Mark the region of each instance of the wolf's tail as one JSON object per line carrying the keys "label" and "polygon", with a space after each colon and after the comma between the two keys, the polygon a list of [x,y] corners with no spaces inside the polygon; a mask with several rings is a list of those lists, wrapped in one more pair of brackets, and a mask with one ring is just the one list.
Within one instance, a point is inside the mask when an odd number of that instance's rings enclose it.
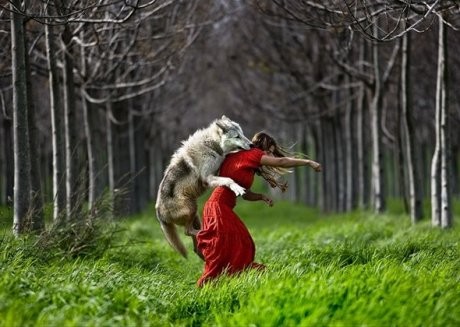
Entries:
{"label": "wolf's tail", "polygon": [[184,245],[179,237],[175,224],[171,223],[166,223],[160,219],[158,215],[158,210],[157,213],[157,217],[160,223],[161,228],[169,244],[178,252],[185,258],[187,258],[187,251]]}

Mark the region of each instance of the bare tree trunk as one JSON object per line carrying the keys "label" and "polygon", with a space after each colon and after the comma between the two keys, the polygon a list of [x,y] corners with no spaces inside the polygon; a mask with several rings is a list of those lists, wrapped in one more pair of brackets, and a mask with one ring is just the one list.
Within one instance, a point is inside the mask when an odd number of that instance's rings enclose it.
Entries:
{"label": "bare tree trunk", "polygon": [[109,191],[110,191],[112,197],[113,197],[115,188],[115,183],[114,160],[114,153],[113,134],[111,117],[112,115],[112,104],[109,100],[106,104],[106,120],[107,154],[108,176]]}
{"label": "bare tree trunk", "polygon": [[109,192],[109,196],[111,203],[111,209],[112,207],[111,213],[113,214],[115,206],[115,183],[114,160],[114,153],[113,134],[112,123],[111,119],[112,113],[112,102],[107,100],[106,105],[105,115],[106,121],[105,119],[106,127],[106,142],[107,164],[107,175]]}
{"label": "bare tree trunk", "polygon": [[63,64],[64,94],[64,122],[66,158],[66,209],[67,219],[71,219],[79,210],[78,205],[78,160],[77,135],[76,128],[77,124],[76,120],[75,95],[75,91],[73,71],[74,65],[74,53],[72,45],[72,33],[66,24],[62,37]]}
{"label": "bare tree trunk", "polygon": [[[361,82],[359,88],[357,101],[356,124],[357,153],[357,174],[358,204],[359,208],[363,209],[368,207],[368,194],[366,185],[368,180],[367,175],[367,160],[365,148],[364,110],[365,102],[365,86],[363,82]],[[360,44],[360,61],[363,62],[365,58],[365,45],[363,40]]]}
{"label": "bare tree trunk", "polygon": [[[372,152],[373,156],[372,165],[372,193],[373,209],[375,213],[382,213],[386,210],[384,185],[383,166],[383,154],[381,140],[382,136],[381,129],[382,94],[381,76],[379,58],[379,47],[375,42],[372,46],[373,54],[374,76],[374,85],[373,96],[370,109],[371,117],[372,143]],[[377,23],[374,25],[375,33],[377,33]]]}
{"label": "bare tree trunk", "polygon": [[12,1],[11,23],[12,57],[13,97],[13,133],[14,165],[14,210],[13,233],[17,236],[25,232],[30,206],[30,157],[27,110],[28,110],[27,98],[27,81],[26,62],[25,58],[26,54],[24,40],[23,17],[22,15],[15,13],[16,8],[21,8],[21,1],[17,0]]}
{"label": "bare tree trunk", "polygon": [[[63,116],[62,107],[59,94],[59,77],[56,62],[56,47],[54,41],[55,40],[54,27],[49,24],[45,24],[46,40],[46,47],[48,64],[49,76],[50,105],[51,117],[51,123],[53,158],[53,219],[57,221],[62,218],[65,208],[65,203],[64,166],[65,166],[64,147],[61,116]],[[50,6],[48,6],[48,14],[51,15]]]}
{"label": "bare tree trunk", "polygon": [[[398,128],[397,145],[395,151],[395,165],[394,169],[398,171],[399,175],[395,181],[399,186],[400,196],[402,196],[405,212],[408,213],[410,212],[408,201],[408,196],[407,191],[409,183],[406,183],[406,179],[410,179],[406,176],[406,172],[408,165],[408,161],[405,157],[406,146],[405,139],[406,135],[404,130],[405,122],[401,119],[401,115],[397,115],[397,124]],[[399,94],[398,92],[398,98],[401,99],[402,97],[401,92],[404,92],[404,87],[402,86]],[[399,107],[403,113],[403,105],[401,100],[398,104],[398,109]]]}
{"label": "bare tree trunk", "polygon": [[358,192],[358,204],[359,208],[363,209],[367,207],[365,187],[366,178],[365,173],[365,166],[364,159],[365,161],[364,140],[364,115],[363,111],[364,107],[364,97],[365,93],[363,84],[361,84],[359,88],[359,95],[357,101],[356,127],[357,149],[358,180],[357,184]]}
{"label": "bare tree trunk", "polygon": [[442,134],[443,132],[443,111],[445,108],[445,70],[444,43],[445,39],[444,25],[439,17],[438,52],[437,75],[436,102],[436,142],[431,167],[431,195],[432,217],[432,226],[441,226],[442,222],[442,213],[444,203],[442,203],[442,176],[441,169],[443,152],[443,148],[445,139]]}
{"label": "bare tree trunk", "polygon": [[441,149],[440,142],[440,137],[439,133],[440,129],[440,114],[436,109],[436,143],[431,163],[431,204],[432,226],[441,226],[440,203],[440,153]]}
{"label": "bare tree trunk", "polygon": [[[353,130],[352,121],[353,101],[351,97],[347,103],[345,115],[344,127],[345,157],[344,164],[345,162],[345,173],[344,171],[346,185],[345,190],[346,199],[345,202],[345,210],[350,211],[354,208],[355,194],[354,185],[355,173],[353,156],[354,158],[354,151],[355,147],[353,143],[352,130]],[[349,82],[349,78],[347,76],[346,80],[347,84]]]}
{"label": "bare tree trunk", "polygon": [[452,226],[452,212],[450,174],[450,149],[449,114],[447,96],[447,69],[446,65],[447,59],[447,31],[442,17],[439,17],[439,48],[438,69],[442,72],[438,73],[440,85],[440,97],[439,101],[440,107],[440,117],[441,156],[441,228],[448,228]]}
{"label": "bare tree trunk", "polygon": [[[401,87],[402,124],[404,137],[403,138],[404,142],[403,146],[406,160],[406,169],[408,178],[410,211],[411,220],[414,224],[422,218],[422,204],[421,193],[419,190],[421,186],[418,176],[418,171],[417,166],[413,163],[418,161],[415,155],[415,150],[414,145],[415,139],[415,132],[413,126],[412,107],[410,87],[411,87],[409,70],[410,64],[409,60],[410,56],[410,34],[406,33],[402,38]],[[401,175],[401,179],[405,178]]]}
{"label": "bare tree trunk", "polygon": [[[409,213],[408,197],[406,183],[407,178],[405,173],[407,160],[404,157],[405,146],[404,133],[404,123],[402,119],[401,120],[401,115],[396,115],[396,120],[397,132],[394,160],[395,165],[393,170],[398,171],[398,177],[396,177],[395,184],[399,184],[399,197],[402,197],[405,211],[407,213]],[[404,100],[402,93],[409,89],[405,86],[403,86],[403,77],[404,66],[402,58],[404,57],[401,54],[401,64],[400,81],[399,79],[400,86],[398,89],[397,96],[398,100],[397,103],[397,107],[400,112],[403,113]]]}
{"label": "bare tree trunk", "polygon": [[[88,110],[89,104],[84,97],[84,95],[82,95],[81,103],[83,111],[84,126],[86,139],[86,148],[88,164],[88,209],[91,209],[96,199],[96,193],[95,195],[96,187],[96,173],[94,147],[93,134],[91,128],[90,120]],[[84,92],[82,89],[82,93]]]}
{"label": "bare tree trunk", "polygon": [[[86,101],[85,94],[85,90],[83,85],[81,88],[81,102],[83,114],[85,134],[86,138],[86,148],[88,164],[88,208],[90,211],[93,206],[96,199],[96,179],[97,173],[96,169],[95,148],[95,141],[93,133],[90,115],[89,110],[94,110],[94,108],[88,108],[92,105]],[[83,45],[81,47],[81,73],[84,78],[86,74],[86,62],[85,49]],[[83,31],[80,36],[83,40]]]}
{"label": "bare tree trunk", "polygon": [[[28,120],[29,140],[30,158],[31,172],[30,170],[31,180],[31,199],[30,220],[31,218],[30,227],[32,231],[40,231],[45,227],[44,214],[43,210],[44,208],[43,196],[41,183],[41,179],[40,156],[38,134],[36,124],[34,102],[32,96],[32,90],[30,70],[29,59],[27,55],[25,57],[27,76],[27,88]],[[27,45],[26,38],[23,43]]]}
{"label": "bare tree trunk", "polygon": [[[334,135],[335,163],[335,171],[336,193],[337,195],[335,203],[335,211],[340,212],[345,211],[346,185],[346,169],[344,169],[346,163],[344,159],[344,151],[346,150],[343,141],[344,135],[343,131],[343,127],[342,120],[343,122],[342,113],[339,105],[342,101],[342,90],[337,90],[335,95],[335,99],[333,104],[336,108],[334,116],[332,119],[332,128]],[[342,78],[339,78],[338,83],[342,83]]]}

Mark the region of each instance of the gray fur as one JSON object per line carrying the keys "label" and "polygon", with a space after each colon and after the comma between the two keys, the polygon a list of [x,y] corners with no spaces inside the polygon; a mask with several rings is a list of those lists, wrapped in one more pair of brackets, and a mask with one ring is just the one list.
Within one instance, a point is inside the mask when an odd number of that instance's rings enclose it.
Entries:
{"label": "gray fur", "polygon": [[159,187],[156,203],[156,213],[164,234],[170,245],[186,258],[187,252],[177,233],[175,225],[185,226],[185,234],[194,237],[201,226],[197,213],[196,199],[203,194],[207,187],[228,186],[237,196],[244,194],[244,189],[229,178],[216,176],[221,163],[227,154],[242,149],[249,149],[251,142],[244,135],[240,126],[223,115],[222,118],[216,120],[206,128],[197,131],[189,137],[173,155]]}

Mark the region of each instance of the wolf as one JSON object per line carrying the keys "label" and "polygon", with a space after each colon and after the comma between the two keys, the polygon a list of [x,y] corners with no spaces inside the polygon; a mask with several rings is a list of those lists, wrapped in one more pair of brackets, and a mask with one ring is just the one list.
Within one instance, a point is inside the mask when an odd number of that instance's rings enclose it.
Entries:
{"label": "wolf", "polygon": [[245,189],[233,181],[231,178],[216,176],[221,164],[228,153],[250,148],[253,143],[244,135],[241,126],[224,115],[220,119],[216,119],[207,127],[196,131],[186,140],[182,144],[173,155],[159,186],[155,207],[156,215],[166,239],[173,248],[186,258],[187,250],[177,234],[176,225],[184,226],[186,235],[192,236],[195,252],[202,257],[197,248],[196,235],[201,227],[201,223],[197,211],[197,200],[207,188],[213,188],[219,186],[228,186],[237,196],[245,194]]}

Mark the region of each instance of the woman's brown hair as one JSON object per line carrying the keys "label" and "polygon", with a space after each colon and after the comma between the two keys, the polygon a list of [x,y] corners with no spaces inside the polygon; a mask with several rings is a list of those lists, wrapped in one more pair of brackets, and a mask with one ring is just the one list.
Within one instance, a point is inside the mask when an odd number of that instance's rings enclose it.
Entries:
{"label": "woman's brown hair", "polygon": [[[262,131],[255,134],[252,139],[253,146],[265,151],[269,151],[273,145],[274,150],[271,152],[273,156],[278,157],[292,157],[297,158],[306,157],[305,155],[298,153],[290,151],[286,148],[280,145],[278,145],[274,138],[265,132]],[[292,172],[288,169],[279,167],[262,166],[258,169],[257,173],[265,179],[273,188],[277,187],[284,192],[287,188],[287,182],[280,180],[281,175]]]}

